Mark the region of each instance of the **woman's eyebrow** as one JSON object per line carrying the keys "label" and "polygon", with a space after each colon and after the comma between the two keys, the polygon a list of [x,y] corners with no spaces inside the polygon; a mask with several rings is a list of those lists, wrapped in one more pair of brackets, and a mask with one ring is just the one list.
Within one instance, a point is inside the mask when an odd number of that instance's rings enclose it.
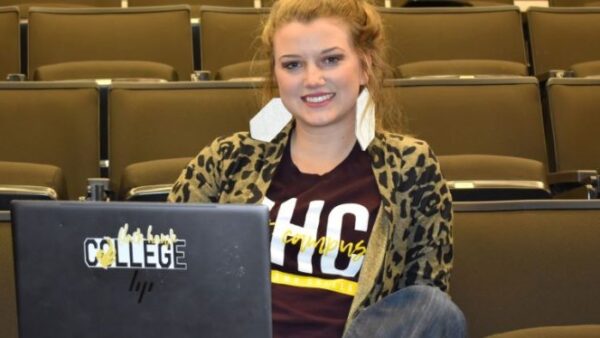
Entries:
{"label": "woman's eyebrow", "polygon": [[342,48],[336,47],[330,47],[332,48],[323,49],[325,50],[321,51],[321,54],[325,54],[335,51],[339,51],[343,52],[344,50]]}
{"label": "woman's eyebrow", "polygon": [[[338,51],[342,52],[344,51],[342,48],[338,47],[330,47],[332,48],[327,48],[321,51],[320,54],[326,54],[334,51]],[[279,59],[284,58],[295,57],[299,57],[302,55],[298,54],[285,54],[278,57]]]}

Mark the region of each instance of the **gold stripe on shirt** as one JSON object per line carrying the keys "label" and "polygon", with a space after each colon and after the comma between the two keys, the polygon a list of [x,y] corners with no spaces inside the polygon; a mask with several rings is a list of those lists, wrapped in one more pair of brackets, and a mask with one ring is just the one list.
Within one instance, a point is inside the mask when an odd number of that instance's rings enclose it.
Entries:
{"label": "gold stripe on shirt", "polygon": [[350,296],[355,296],[357,289],[357,283],[355,282],[343,279],[324,279],[311,276],[301,276],[287,273],[275,270],[271,270],[271,282],[275,284],[306,288],[314,288],[326,290]]}

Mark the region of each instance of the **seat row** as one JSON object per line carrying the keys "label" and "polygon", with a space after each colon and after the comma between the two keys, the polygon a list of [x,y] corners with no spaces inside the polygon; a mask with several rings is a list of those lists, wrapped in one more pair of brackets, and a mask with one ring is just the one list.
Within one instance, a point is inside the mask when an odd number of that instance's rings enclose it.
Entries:
{"label": "seat row", "polygon": [[[600,246],[596,244],[600,234],[600,201],[551,201],[486,202],[454,203],[453,231],[455,252],[450,291],[453,300],[463,312],[467,320],[469,336],[475,338],[574,337],[598,337],[600,333],[600,312],[598,308],[600,270],[595,268],[600,257]],[[13,245],[10,218],[8,211],[0,211],[0,323],[3,338],[17,338],[17,303],[15,290]],[[538,328],[489,336],[501,332],[524,329]]]}
{"label": "seat row", "polygon": [[[63,175],[67,189],[57,189],[58,198],[74,199],[87,194],[87,177],[108,176],[115,199],[130,199],[150,192],[162,199],[190,158],[216,137],[247,129],[249,119],[259,110],[260,82],[215,81],[158,83],[116,83],[100,87],[94,82],[0,82],[0,158],[4,171],[0,183],[6,186],[59,186]],[[552,79],[547,84],[549,109],[543,114],[537,79],[530,77],[491,77],[474,79],[405,79],[389,81],[387,89],[402,112],[407,125],[403,131],[429,142],[439,157],[445,175],[456,199],[486,199],[550,197],[549,183],[587,184],[591,193],[596,188],[600,154],[595,141],[596,122],[600,122],[597,99],[600,94],[600,79]],[[29,178],[19,166],[22,162],[49,165],[54,167],[29,169]],[[563,172],[562,176],[547,176],[547,172]],[[141,185],[151,190],[138,189]]]}
{"label": "seat row", "polygon": [[[256,58],[257,42],[261,23],[269,12],[269,8],[200,7],[200,24],[190,25],[190,7],[182,6],[68,9],[32,8],[27,24],[20,28],[18,8],[14,7],[0,8],[0,35],[3,42],[3,51],[0,55],[0,77],[12,73],[26,72],[29,80],[55,80],[91,78],[150,78],[187,81],[194,70],[205,70],[213,74],[208,78],[225,79],[264,76],[266,61],[249,62]],[[533,75],[540,77],[556,70],[569,70],[581,77],[600,74],[600,49],[597,42],[600,38],[600,7],[562,8],[530,8],[527,14],[528,44],[525,39],[521,14],[517,6],[414,8],[380,8],[389,41],[390,64],[395,68],[388,76],[396,78],[452,74]],[[26,30],[28,34],[21,34],[20,29]]]}
{"label": "seat row", "polygon": [[[158,6],[167,5],[186,4],[191,7],[193,16],[197,18],[199,11],[199,7],[204,5],[219,6],[246,7],[252,7],[259,8],[272,6],[275,0],[170,0],[0,0],[0,6],[17,6],[21,9],[21,18],[27,18],[28,14],[28,8],[32,6],[72,7],[122,7]],[[402,7],[412,2],[417,3],[423,0],[373,0],[375,5],[383,7]],[[454,0],[465,4],[484,5],[493,5],[498,4],[513,5],[515,0],[467,0],[463,1],[459,0]],[[568,0],[551,0],[551,5],[554,2],[559,4]],[[592,0],[575,0],[585,4]]]}

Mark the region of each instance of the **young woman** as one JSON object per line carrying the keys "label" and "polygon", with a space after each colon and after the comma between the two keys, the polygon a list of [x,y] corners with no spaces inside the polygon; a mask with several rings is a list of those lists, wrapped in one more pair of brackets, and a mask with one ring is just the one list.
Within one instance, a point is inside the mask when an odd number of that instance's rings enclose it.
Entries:
{"label": "young woman", "polygon": [[274,337],[437,337],[464,336],[464,318],[446,295],[452,260],[452,209],[450,196],[433,153],[424,141],[382,130],[387,110],[382,89],[384,73],[382,23],[374,7],[365,0],[280,0],[275,3],[261,36],[271,72],[267,78],[266,92],[271,95],[277,87],[280,97],[272,100],[251,123],[251,133],[244,132],[217,139],[191,162],[175,184],[168,200],[174,202],[261,203],[269,206],[271,215],[271,247]]}

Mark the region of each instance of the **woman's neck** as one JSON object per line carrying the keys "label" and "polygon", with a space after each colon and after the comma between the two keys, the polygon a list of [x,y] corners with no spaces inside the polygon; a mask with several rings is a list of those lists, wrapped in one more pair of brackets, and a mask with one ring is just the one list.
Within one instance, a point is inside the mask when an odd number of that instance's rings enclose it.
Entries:
{"label": "woman's neck", "polygon": [[291,157],[294,164],[301,172],[309,174],[317,174],[321,175],[331,171],[347,157],[353,148],[356,142],[356,138],[354,128],[344,130],[329,128],[303,128],[302,126],[296,125],[292,132],[291,139]]}

